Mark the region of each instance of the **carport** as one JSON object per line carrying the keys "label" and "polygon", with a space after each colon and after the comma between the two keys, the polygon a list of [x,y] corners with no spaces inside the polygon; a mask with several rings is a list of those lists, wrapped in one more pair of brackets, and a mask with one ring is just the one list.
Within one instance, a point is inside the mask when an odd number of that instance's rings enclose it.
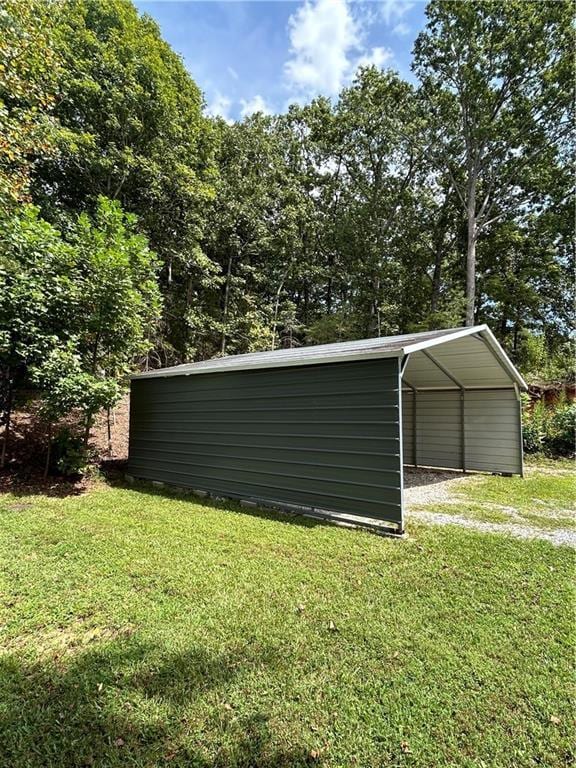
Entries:
{"label": "carport", "polygon": [[516,474],[523,473],[520,392],[527,386],[486,325],[218,358],[134,375],[131,384],[129,473],[133,476],[256,504],[269,505],[328,519],[403,532],[403,465],[410,465]]}

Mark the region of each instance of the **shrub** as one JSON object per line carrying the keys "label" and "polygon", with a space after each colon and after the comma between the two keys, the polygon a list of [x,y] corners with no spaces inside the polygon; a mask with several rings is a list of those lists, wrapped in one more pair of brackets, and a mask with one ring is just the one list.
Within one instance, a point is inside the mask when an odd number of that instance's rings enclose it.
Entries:
{"label": "shrub", "polygon": [[52,443],[52,463],[55,470],[66,477],[82,475],[86,473],[88,466],[88,455],[84,445],[83,438],[66,427],[59,430],[55,436]]}
{"label": "shrub", "polygon": [[545,444],[545,452],[550,455],[570,455],[574,454],[576,437],[576,404],[563,404],[556,408],[552,411],[549,418]]}
{"label": "shrub", "polygon": [[550,457],[574,455],[576,438],[576,404],[564,402],[558,404],[553,408],[546,408],[543,403],[537,403],[531,411],[525,408],[523,418],[523,442],[525,453],[543,453]]}

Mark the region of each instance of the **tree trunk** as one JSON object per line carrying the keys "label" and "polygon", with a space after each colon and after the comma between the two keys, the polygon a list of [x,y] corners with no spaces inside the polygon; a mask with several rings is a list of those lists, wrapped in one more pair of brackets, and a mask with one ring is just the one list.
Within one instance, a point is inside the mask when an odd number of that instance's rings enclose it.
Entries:
{"label": "tree trunk", "polygon": [[107,409],[107,426],[108,448],[108,456],[112,458],[112,444],[111,421],[111,410],[109,406]]}
{"label": "tree trunk", "polygon": [[469,327],[474,325],[476,290],[476,248],[477,234],[476,211],[476,178],[472,171],[468,189],[467,212],[467,243],[466,266],[466,314],[465,325]]}
{"label": "tree trunk", "polygon": [[52,426],[53,424],[49,421],[47,432],[47,449],[46,458],[43,477],[45,481],[48,477],[50,467],[51,453]]}
{"label": "tree trunk", "polygon": [[440,295],[442,272],[442,247],[438,243],[435,253],[434,268],[432,280],[432,288],[430,309],[433,316],[436,312]]}
{"label": "tree trunk", "polygon": [[449,217],[449,211],[451,188],[449,184],[444,188],[444,199],[440,215],[433,242],[434,266],[432,280],[432,286],[430,306],[430,310],[431,316],[435,314],[438,308],[442,284],[442,274],[443,260],[445,248],[445,238]]}
{"label": "tree trunk", "polygon": [[11,423],[12,403],[12,391],[11,372],[9,367],[8,369],[7,399],[6,412],[6,421],[4,427],[2,445],[0,456],[0,469],[4,469],[6,461],[7,449]]}
{"label": "tree trunk", "polygon": [[222,312],[222,322],[221,347],[220,351],[223,356],[226,352],[227,338],[226,327],[228,314],[230,290],[230,286],[232,270],[233,257],[230,255],[228,262],[224,292]]}
{"label": "tree trunk", "polygon": [[84,449],[87,451],[90,434],[92,423],[92,413],[87,413],[85,421],[85,428],[83,441],[84,445]]}

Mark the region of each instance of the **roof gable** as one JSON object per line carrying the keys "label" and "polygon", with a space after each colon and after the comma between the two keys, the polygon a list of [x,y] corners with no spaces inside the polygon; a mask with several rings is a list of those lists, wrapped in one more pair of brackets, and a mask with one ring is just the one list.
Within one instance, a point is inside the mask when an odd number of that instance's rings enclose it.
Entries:
{"label": "roof gable", "polygon": [[375,358],[400,357],[436,347],[473,335],[483,340],[510,381],[525,389],[526,384],[486,325],[467,328],[448,329],[336,343],[221,357],[132,375],[132,379],[204,374],[229,371],[323,364]]}

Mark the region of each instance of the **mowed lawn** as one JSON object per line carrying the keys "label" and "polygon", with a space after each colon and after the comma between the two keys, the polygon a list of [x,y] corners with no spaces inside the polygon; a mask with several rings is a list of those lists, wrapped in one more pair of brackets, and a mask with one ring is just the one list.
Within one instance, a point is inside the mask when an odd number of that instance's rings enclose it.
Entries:
{"label": "mowed lawn", "polygon": [[297,767],[463,766],[478,768],[569,765],[573,738],[574,555],[571,549],[450,526],[411,526],[408,540],[395,540],[291,517],[248,510],[231,503],[216,504],[142,487],[114,488],[101,484],[84,495],[53,499],[38,495],[0,497],[1,650],[0,663],[0,765],[15,768],[86,766]]}

